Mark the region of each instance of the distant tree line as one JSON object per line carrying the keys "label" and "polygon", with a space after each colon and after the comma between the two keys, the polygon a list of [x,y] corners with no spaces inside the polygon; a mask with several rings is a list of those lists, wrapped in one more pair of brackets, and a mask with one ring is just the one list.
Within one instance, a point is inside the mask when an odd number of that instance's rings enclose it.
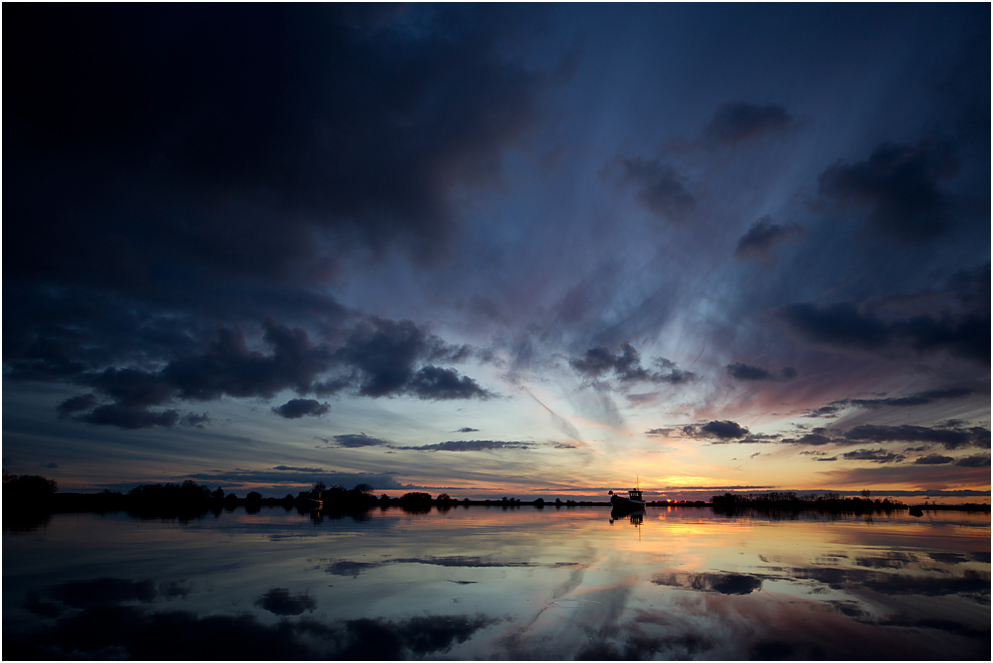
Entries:
{"label": "distant tree line", "polygon": [[710,502],[715,511],[732,512],[747,509],[766,511],[794,512],[811,510],[825,512],[845,513],[880,512],[889,512],[906,509],[907,505],[888,499],[872,499],[870,490],[863,490],[860,497],[842,497],[838,494],[829,492],[822,495],[809,494],[802,496],[793,491],[773,492],[756,495],[746,495],[729,493],[713,496]]}

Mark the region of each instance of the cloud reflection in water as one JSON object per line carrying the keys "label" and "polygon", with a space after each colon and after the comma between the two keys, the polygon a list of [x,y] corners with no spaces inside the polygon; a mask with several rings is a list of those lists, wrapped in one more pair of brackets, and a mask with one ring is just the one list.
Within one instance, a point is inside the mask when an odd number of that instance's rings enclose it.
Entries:
{"label": "cloud reflection in water", "polygon": [[515,510],[472,508],[410,516],[399,510],[374,511],[361,519],[326,519],[315,524],[308,516],[276,509],[247,514],[240,510],[191,523],[136,521],[122,515],[56,517],[34,537],[5,536],[4,653],[7,658],[332,659],[490,658],[507,659],[760,659],[989,658],[989,517],[947,513],[928,523],[899,515],[867,523],[857,518],[774,520],[752,517],[729,520],[704,509],[651,509],[638,527],[611,525],[603,509]]}

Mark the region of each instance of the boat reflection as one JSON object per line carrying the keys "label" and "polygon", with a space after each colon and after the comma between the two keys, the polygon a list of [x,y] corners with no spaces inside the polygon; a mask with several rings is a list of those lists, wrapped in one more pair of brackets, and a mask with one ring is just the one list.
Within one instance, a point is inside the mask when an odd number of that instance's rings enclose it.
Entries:
{"label": "boat reflection", "polygon": [[631,525],[639,527],[643,524],[646,513],[644,508],[634,509],[614,506],[611,510],[609,522],[612,524],[616,521],[627,516]]}

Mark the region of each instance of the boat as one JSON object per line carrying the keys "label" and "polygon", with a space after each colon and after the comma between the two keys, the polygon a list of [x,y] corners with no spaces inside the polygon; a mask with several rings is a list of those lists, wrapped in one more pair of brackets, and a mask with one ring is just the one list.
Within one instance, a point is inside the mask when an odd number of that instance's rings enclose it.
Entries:
{"label": "boat", "polygon": [[640,479],[636,483],[636,488],[629,490],[627,498],[612,491],[608,491],[611,505],[614,509],[623,510],[635,510],[644,509],[646,506],[640,487]]}

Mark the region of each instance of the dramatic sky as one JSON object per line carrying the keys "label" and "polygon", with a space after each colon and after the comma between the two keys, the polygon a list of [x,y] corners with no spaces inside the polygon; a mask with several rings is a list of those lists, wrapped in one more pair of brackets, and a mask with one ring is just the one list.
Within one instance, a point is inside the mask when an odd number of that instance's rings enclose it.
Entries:
{"label": "dramatic sky", "polygon": [[641,481],[651,497],[708,496],[727,488],[856,491],[990,501],[990,5],[962,5],[301,5],[8,5],[4,70],[3,469],[55,477],[63,490],[93,490],[191,478],[209,486],[283,496],[317,480],[396,494],[415,488],[461,496],[597,495]]}

